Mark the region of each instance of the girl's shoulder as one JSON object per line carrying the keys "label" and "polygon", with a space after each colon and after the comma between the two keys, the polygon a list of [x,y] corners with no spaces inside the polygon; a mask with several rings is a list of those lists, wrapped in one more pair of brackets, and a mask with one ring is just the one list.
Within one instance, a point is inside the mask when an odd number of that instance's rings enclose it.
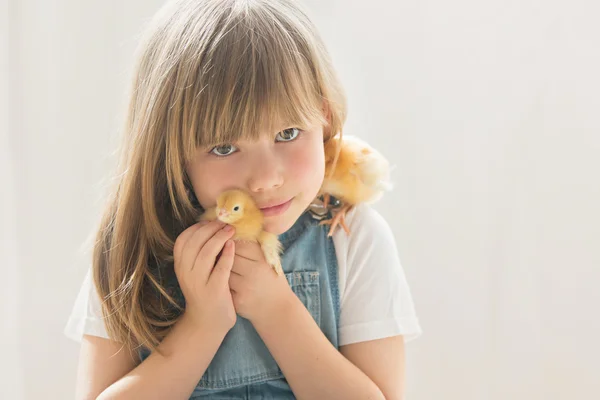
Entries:
{"label": "girl's shoulder", "polygon": [[109,339],[101,309],[101,301],[92,279],[91,267],[86,273],[66,324],[63,331],[65,336],[80,343],[84,334],[88,334]]}
{"label": "girl's shoulder", "polygon": [[393,250],[396,250],[395,239],[391,227],[384,217],[376,210],[371,206],[367,204],[359,204],[348,213],[345,218],[350,234],[347,234],[340,226],[333,235],[333,239],[336,247],[336,252],[342,251],[346,253],[351,250],[354,252],[368,250],[374,248],[385,246],[393,246]]}
{"label": "girl's shoulder", "polygon": [[361,204],[348,213],[345,219],[351,234],[348,234],[341,228],[334,233],[333,239],[338,266],[340,310],[339,330],[340,334],[340,346],[363,341],[373,340],[395,335],[403,335],[406,341],[414,339],[420,335],[421,329],[415,311],[411,292],[401,263],[393,233],[389,224],[383,216],[369,205]]}
{"label": "girl's shoulder", "polygon": [[346,288],[355,281],[365,279],[366,274],[370,275],[369,279],[378,278],[384,280],[390,279],[402,272],[402,268],[397,250],[396,242],[390,225],[382,215],[368,204],[360,204],[346,215],[346,223],[350,231],[349,235],[340,227],[333,235],[333,241],[338,265],[340,289],[340,295],[343,297]]}

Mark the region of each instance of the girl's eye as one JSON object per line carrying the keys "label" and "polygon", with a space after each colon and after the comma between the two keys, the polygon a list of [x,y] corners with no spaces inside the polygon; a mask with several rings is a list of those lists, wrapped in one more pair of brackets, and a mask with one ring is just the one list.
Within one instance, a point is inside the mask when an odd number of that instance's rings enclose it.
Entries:
{"label": "girl's eye", "polygon": [[290,128],[278,133],[277,137],[282,139],[278,141],[288,142],[286,141],[291,141],[297,138],[297,137],[300,133],[300,130],[297,128]]}
{"label": "girl's eye", "polygon": [[218,156],[226,156],[231,154],[237,150],[236,147],[230,144],[224,144],[213,147],[210,152],[211,153]]}

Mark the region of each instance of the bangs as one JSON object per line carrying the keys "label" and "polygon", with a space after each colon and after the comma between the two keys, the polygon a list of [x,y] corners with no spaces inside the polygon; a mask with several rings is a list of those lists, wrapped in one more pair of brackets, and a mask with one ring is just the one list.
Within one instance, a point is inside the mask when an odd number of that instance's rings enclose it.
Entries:
{"label": "bangs", "polygon": [[196,123],[182,125],[189,128],[188,149],[194,152],[198,147],[207,148],[219,144],[258,138],[266,133],[271,134],[290,127],[305,128],[316,123],[327,124],[323,109],[323,95],[318,83],[317,68],[310,60],[316,59],[310,47],[297,26],[289,21],[278,19],[266,9],[245,11],[236,15],[230,14],[222,23],[222,28],[208,42],[203,57],[206,61],[199,63],[198,74],[193,81],[193,97],[190,120]]}

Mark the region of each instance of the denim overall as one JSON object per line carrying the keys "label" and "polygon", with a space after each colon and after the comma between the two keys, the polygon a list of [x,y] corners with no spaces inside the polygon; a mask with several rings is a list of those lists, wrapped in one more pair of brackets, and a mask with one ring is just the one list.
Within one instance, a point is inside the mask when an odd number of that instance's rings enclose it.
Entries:
{"label": "denim overall", "polygon": [[[338,348],[339,297],[338,286],[338,267],[333,240],[327,236],[329,225],[319,226],[319,221],[324,215],[318,215],[310,210],[303,213],[289,230],[278,237],[284,248],[282,256],[282,264],[285,275],[291,288],[308,310],[324,334],[333,345]],[[236,324],[227,334],[214,357],[189,399],[295,399],[290,387],[283,375],[281,370],[249,320],[238,315]],[[145,359],[150,353],[144,347],[140,352],[141,360]],[[328,211],[327,216],[332,217]]]}

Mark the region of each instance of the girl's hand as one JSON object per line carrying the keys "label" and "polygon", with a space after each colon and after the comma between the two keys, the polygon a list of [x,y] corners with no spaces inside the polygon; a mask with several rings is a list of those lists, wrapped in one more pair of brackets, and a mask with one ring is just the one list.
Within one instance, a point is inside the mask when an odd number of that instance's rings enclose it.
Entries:
{"label": "girl's hand", "polygon": [[292,291],[285,276],[277,275],[271,266],[267,264],[259,243],[238,241],[236,245],[235,256],[231,273],[229,279],[229,286],[231,290],[235,309],[238,314],[254,323],[261,319],[274,317],[276,313],[285,308],[290,297],[295,295]]}
{"label": "girl's hand", "polygon": [[[234,243],[230,239],[234,233],[233,228],[218,221],[195,223],[181,233],[176,240],[174,248],[174,270],[186,302],[186,307],[184,313],[186,319],[190,319],[198,326],[208,326],[228,332],[235,324],[237,319],[228,282],[233,262],[235,251]],[[221,249],[223,253],[216,262]]]}

